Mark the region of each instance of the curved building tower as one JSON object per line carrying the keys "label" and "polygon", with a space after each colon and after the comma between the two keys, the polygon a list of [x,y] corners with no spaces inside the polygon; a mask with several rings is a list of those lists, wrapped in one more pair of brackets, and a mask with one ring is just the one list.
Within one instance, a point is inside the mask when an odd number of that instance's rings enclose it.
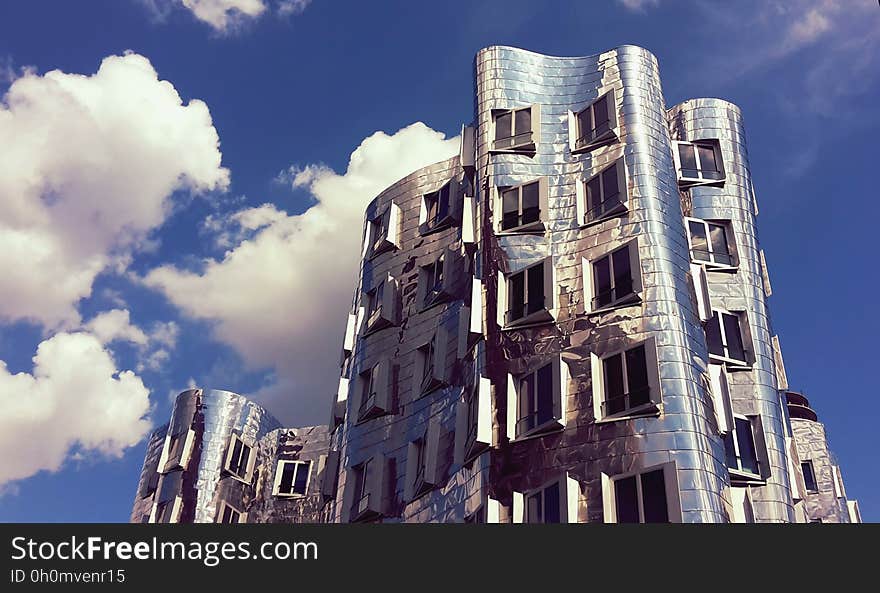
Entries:
{"label": "curved building tower", "polygon": [[737,107],[717,99],[690,100],[667,110],[655,57],[643,48],[625,46],[595,56],[559,59],[505,46],[482,49],[475,60],[475,120],[463,129],[460,156],[414,172],[379,195],[367,209],[360,279],[345,341],[340,387],[334,412],[333,447],[339,451],[341,470],[332,515],[336,521],[656,522],[795,521],[783,405],[784,371],[767,312],[769,284],[756,233],[756,208],[741,117]]}

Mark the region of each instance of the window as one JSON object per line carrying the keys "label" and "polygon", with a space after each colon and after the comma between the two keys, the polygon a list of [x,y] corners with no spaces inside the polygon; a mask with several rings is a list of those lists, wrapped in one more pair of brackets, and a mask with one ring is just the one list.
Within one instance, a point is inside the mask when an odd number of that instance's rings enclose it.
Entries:
{"label": "window", "polygon": [[496,211],[500,220],[496,226],[497,232],[543,232],[548,216],[548,191],[546,178],[540,178],[524,184],[513,186],[503,186],[497,188],[497,204]]}
{"label": "window", "polygon": [[571,113],[569,119],[569,127],[575,131],[573,144],[571,148],[573,152],[591,149],[616,139],[616,131],[617,123],[614,91],[610,91],[599,98],[582,110],[576,113]]}
{"label": "window", "polygon": [[677,142],[674,154],[678,172],[679,182],[683,185],[690,185],[712,183],[725,180],[725,175],[720,147],[718,140],[707,140],[695,142]]}
{"label": "window", "polygon": [[680,521],[680,503],[678,499],[678,490],[674,463],[669,463],[655,468],[651,468],[632,474],[626,474],[610,478],[603,473],[603,494],[605,509],[605,521],[617,523],[667,523]]}
{"label": "window", "polygon": [[194,443],[195,433],[191,428],[186,431],[178,434],[168,436],[168,441],[162,456],[159,473],[165,473],[179,469],[185,469],[189,461]]}
{"label": "window", "polygon": [[557,523],[578,523],[578,506],[580,494],[580,485],[577,479],[567,473],[562,477],[533,490],[522,492],[513,491],[513,517],[514,523],[548,524]]}
{"label": "window", "polygon": [[627,306],[639,301],[641,288],[641,267],[638,255],[638,245],[636,241],[631,242],[593,261],[583,260],[584,270],[583,276],[584,286],[585,309],[588,314],[620,306]]}
{"label": "window", "polygon": [[735,367],[747,366],[750,364],[749,353],[746,340],[742,330],[743,326],[747,327],[747,320],[744,312],[728,312],[714,309],[712,319],[706,323],[706,335],[710,358],[715,358]]}
{"label": "window", "polygon": [[569,374],[568,365],[558,356],[533,370],[518,376],[508,375],[507,428],[507,438],[511,440],[537,435],[564,428],[566,420]]}
{"label": "window", "polygon": [[551,321],[555,311],[554,286],[554,271],[551,257],[518,272],[502,275],[499,279],[499,324],[504,328]]}
{"label": "window", "polygon": [[819,491],[817,483],[813,464],[811,460],[808,460],[801,463],[801,467],[804,478],[805,486],[808,492],[815,493]]}
{"label": "window", "polygon": [[436,191],[425,195],[424,197],[427,214],[426,222],[429,227],[434,228],[443,222],[447,221],[450,213],[450,186],[448,183]]}
{"label": "window", "polygon": [[311,466],[311,461],[290,461],[280,460],[277,465],[273,490],[273,495],[278,496],[306,496]]}
{"label": "window", "polygon": [[180,519],[180,515],[182,507],[182,498],[177,495],[174,499],[161,501],[156,504],[153,515],[153,523],[163,524],[174,523],[178,523]]}
{"label": "window", "polygon": [[763,436],[759,416],[750,417],[735,415],[734,420],[733,430],[724,436],[726,463],[731,475],[731,480],[738,482],[760,481],[764,479],[764,473],[767,468],[766,461],[766,448],[763,442]]}
{"label": "window", "polygon": [[383,510],[383,504],[385,476],[385,461],[383,456],[377,455],[352,468],[352,474],[349,479],[350,486],[347,490],[350,502],[350,508],[349,521],[354,522],[371,520],[381,515]]}
{"label": "window", "polygon": [[363,298],[365,313],[365,321],[364,334],[396,324],[395,322],[396,280],[388,276],[378,282],[374,288],[364,294]]}
{"label": "window", "polygon": [[400,222],[400,207],[392,202],[384,211],[368,222],[367,237],[364,253],[372,257],[389,250],[398,247],[398,230]]}
{"label": "window", "polygon": [[407,501],[412,501],[439,485],[439,449],[441,428],[440,423],[435,419],[431,419],[423,436],[409,444],[407,454],[406,480],[405,487],[405,497]]}
{"label": "window", "polygon": [[492,437],[491,383],[489,379],[484,377],[478,377],[474,386],[465,391],[465,398],[458,403],[456,413],[455,458],[456,463],[463,464],[467,463],[491,445]]}
{"label": "window", "polygon": [[535,150],[535,138],[533,132],[533,121],[536,125],[540,123],[539,107],[536,105],[527,107],[508,110],[493,110],[494,139],[493,150]]}
{"label": "window", "polygon": [[703,263],[712,268],[728,268],[736,266],[732,245],[732,234],[729,229],[728,223],[707,221],[693,218],[686,218],[689,245],[692,261]]}
{"label": "window", "polygon": [[454,283],[456,279],[456,270],[460,259],[457,252],[451,249],[445,249],[438,259],[420,268],[418,290],[418,303],[423,310],[435,305],[450,300],[454,294]]}
{"label": "window", "polygon": [[246,515],[225,501],[222,501],[220,507],[217,518],[217,522],[223,524],[237,524],[245,522]]}
{"label": "window", "polygon": [[413,393],[417,398],[447,384],[448,373],[446,356],[449,336],[444,327],[439,327],[429,342],[416,350],[415,356]]}
{"label": "window", "polygon": [[655,341],[651,338],[642,343],[622,351],[600,357],[595,354],[591,354],[591,371],[593,383],[594,416],[598,420],[612,419],[640,415],[654,415],[658,413],[660,400],[659,377]]}
{"label": "window", "polygon": [[627,211],[628,198],[624,159],[619,159],[612,164],[584,182],[579,182],[576,187],[579,219],[579,223],[584,225],[599,222]]}
{"label": "window", "polygon": [[357,417],[359,422],[389,413],[391,409],[390,394],[391,389],[390,376],[390,362],[384,359],[359,375],[360,396]]}
{"label": "window", "polygon": [[240,436],[235,434],[231,435],[225,462],[224,466],[224,470],[236,478],[249,483],[251,479],[251,475],[254,462],[254,457],[252,453],[252,447],[244,443]]}

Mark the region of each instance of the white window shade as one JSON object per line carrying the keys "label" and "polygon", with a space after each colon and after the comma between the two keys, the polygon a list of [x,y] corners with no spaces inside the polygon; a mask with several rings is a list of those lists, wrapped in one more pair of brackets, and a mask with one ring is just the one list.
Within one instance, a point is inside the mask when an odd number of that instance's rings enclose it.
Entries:
{"label": "white window shade", "polygon": [[780,344],[778,336],[774,335],[771,339],[773,349],[775,366],[777,381],[777,390],[788,390],[789,386]]}
{"label": "white window shade", "polygon": [[326,455],[321,482],[321,493],[325,499],[330,499],[335,498],[338,482],[340,456],[340,451],[331,451]]}
{"label": "white window shade", "polygon": [[463,243],[468,244],[474,244],[476,241],[476,235],[475,230],[476,224],[474,219],[475,211],[475,198],[472,196],[464,196],[462,206],[462,216],[461,235]]}
{"label": "white window shade", "polygon": [[[477,385],[463,400],[458,402],[456,412],[456,424],[454,457],[457,464],[463,464],[487,448],[492,445],[491,381],[484,377],[478,377]],[[476,411],[476,417],[473,416]]]}
{"label": "white window shade", "polygon": [[351,354],[354,348],[356,332],[357,316],[356,314],[349,314],[347,320],[343,346],[343,350],[345,354]]}
{"label": "white window shade", "polygon": [[700,321],[705,322],[712,318],[712,312],[706,267],[703,264],[690,264],[691,274],[695,292],[697,307],[697,311]]}
{"label": "white window shade", "polygon": [[719,433],[726,434],[731,431],[733,424],[733,416],[727,370],[724,365],[718,365],[710,364],[708,367],[710,381],[712,401]]}

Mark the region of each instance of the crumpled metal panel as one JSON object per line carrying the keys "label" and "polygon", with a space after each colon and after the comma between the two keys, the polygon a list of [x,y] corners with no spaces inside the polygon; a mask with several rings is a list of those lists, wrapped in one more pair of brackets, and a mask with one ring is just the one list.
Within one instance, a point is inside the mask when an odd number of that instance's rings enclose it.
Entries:
{"label": "crumpled metal panel", "polygon": [[[176,398],[170,423],[155,430],[151,435],[139,486],[131,517],[132,522],[147,522],[155,504],[181,498],[179,522],[214,523],[224,501],[246,514],[246,522],[265,523],[312,523],[326,520],[321,487],[324,463],[329,449],[330,438],[328,426],[281,428],[280,423],[262,407],[242,396],[228,391],[192,389],[183,392]],[[273,492],[275,473],[281,460],[311,461],[310,475],[305,496],[292,498],[275,496]],[[223,473],[223,466],[231,434],[238,434],[251,446],[254,457],[253,478],[249,485]],[[161,474],[158,465],[168,435],[185,435],[191,428],[195,435],[191,455],[183,468]],[[155,484],[155,495],[150,492],[151,484]]]}
{"label": "crumpled metal panel", "polygon": [[[543,175],[549,179],[550,229],[544,236],[493,237],[484,221],[483,263],[488,305],[487,319],[493,319],[497,295],[496,270],[512,271],[552,254],[560,306],[556,324],[501,333],[493,324],[487,338],[487,374],[496,386],[503,386],[507,373],[521,373],[533,360],[561,352],[571,371],[569,415],[565,431],[514,444],[495,463],[502,480],[492,482],[493,495],[509,506],[512,491],[537,487],[566,470],[582,483],[588,521],[603,521],[601,474],[613,475],[672,461],[676,463],[683,522],[722,522],[728,520],[722,493],[727,481],[722,442],[716,433],[710,402],[701,378],[706,366],[705,338],[693,304],[688,280],[689,256],[656,58],[645,49],[625,46],[590,57],[558,58],[507,47],[490,47],[479,52],[476,59],[477,115],[477,170],[486,174],[479,184],[481,208],[489,212],[492,206],[486,194],[489,186],[521,183]],[[651,337],[657,340],[663,408],[661,417],[594,424],[589,354],[611,352]],[[644,299],[640,304],[601,315],[584,316],[581,258],[594,259],[638,236]],[[575,184],[623,155],[629,174],[630,213],[587,228],[578,227]],[[621,141],[574,156],[568,148],[568,109],[577,112],[612,87],[615,91]],[[540,136],[535,156],[489,153],[492,110],[536,104],[541,106]],[[504,398],[495,398],[496,415],[500,422],[506,417]]]}
{"label": "crumpled metal panel", "polygon": [[798,418],[790,418],[794,440],[800,461],[812,461],[817,487],[817,492],[807,492],[804,504],[809,520],[831,523],[847,523],[851,522],[847,498],[837,495],[846,493],[835,489],[835,469],[837,465],[828,444],[825,428],[821,422]]}
{"label": "crumpled metal panel", "polygon": [[169,426],[165,424],[153,430],[148,440],[144,461],[130,518],[131,523],[143,523],[148,521],[153,505],[159,479],[158,466]]}
{"label": "crumpled metal panel", "polygon": [[[736,273],[708,272],[708,284],[713,308],[747,312],[754,360],[751,371],[730,372],[731,395],[734,414],[761,415],[771,472],[765,486],[751,488],[756,519],[760,522],[790,522],[794,520],[793,505],[785,446],[785,418],[779,393],[777,357],[774,341],[765,288],[765,269],[758,239],[755,205],[742,116],[739,107],[721,99],[691,99],[671,108],[668,113],[671,136],[674,140],[689,141],[712,139],[719,141],[725,172],[723,187],[696,186],[689,189],[690,211],[685,214],[701,219],[729,221],[733,231],[739,263]],[[701,348],[696,351],[706,357],[706,350]]]}
{"label": "crumpled metal panel", "polygon": [[[352,468],[377,454],[384,455],[386,482],[383,494],[383,521],[459,522],[475,507],[484,483],[484,468],[476,463],[473,470],[452,464],[456,405],[462,396],[463,385],[473,378],[473,354],[460,361],[457,355],[459,314],[471,292],[473,260],[463,243],[460,224],[422,236],[419,230],[419,218],[423,195],[436,190],[453,178],[459,182],[462,195],[473,195],[470,176],[460,165],[460,156],[414,171],[379,194],[366,209],[365,223],[381,213],[393,202],[401,209],[399,248],[363,259],[351,312],[357,313],[361,295],[389,274],[398,281],[398,324],[357,338],[354,350],[342,366],[342,374],[348,378],[349,390],[345,422],[333,432],[331,448],[340,452],[340,472],[335,499],[328,506],[333,521],[346,523],[350,518]],[[441,426],[439,453],[444,485],[410,501],[405,499],[406,461],[408,444],[423,437],[431,419]],[[361,422],[357,421],[358,375],[379,362],[384,356],[391,359],[394,388],[392,413]],[[461,255],[453,282],[453,299],[423,310],[417,300],[420,267],[435,261],[449,247]],[[430,340],[438,328],[444,328],[448,337],[446,363],[447,385],[422,396],[413,392],[416,351]]]}

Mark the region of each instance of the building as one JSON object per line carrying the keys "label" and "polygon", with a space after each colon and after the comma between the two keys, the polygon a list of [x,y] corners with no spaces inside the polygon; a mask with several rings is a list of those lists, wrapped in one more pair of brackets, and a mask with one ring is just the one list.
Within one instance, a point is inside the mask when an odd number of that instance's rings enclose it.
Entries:
{"label": "building", "polygon": [[150,438],[131,517],[132,522],[178,523],[319,522],[323,519],[322,477],[326,470],[329,437],[327,427],[282,428],[279,422],[261,407],[241,396],[227,391],[192,389],[183,392],[176,398],[170,423],[154,431]]}
{"label": "building", "polygon": [[824,425],[818,421],[818,417],[805,396],[793,391],[786,392],[787,407],[795,449],[793,458],[796,462],[793,472],[797,475],[797,483],[794,489],[797,509],[805,514],[803,520],[807,522],[842,523],[862,523],[857,501],[847,499],[841,471],[830,450]]}
{"label": "building", "polygon": [[[508,47],[486,47],[475,56],[475,120],[462,128],[460,155],[410,173],[378,195],[366,209],[360,273],[344,338],[339,384],[325,438],[327,448],[313,510],[295,517],[335,522],[799,522],[827,508],[798,490],[801,443],[787,416],[787,384],[779,343],[769,317],[770,278],[757,236],[758,203],[751,179],[741,110],[721,99],[694,99],[666,108],[656,58],[643,48],[624,46],[592,57],[560,58]],[[195,505],[205,521],[216,508],[218,463],[206,470],[213,490]],[[254,520],[247,502],[235,508]],[[263,515],[259,520],[286,520],[288,516]]]}

